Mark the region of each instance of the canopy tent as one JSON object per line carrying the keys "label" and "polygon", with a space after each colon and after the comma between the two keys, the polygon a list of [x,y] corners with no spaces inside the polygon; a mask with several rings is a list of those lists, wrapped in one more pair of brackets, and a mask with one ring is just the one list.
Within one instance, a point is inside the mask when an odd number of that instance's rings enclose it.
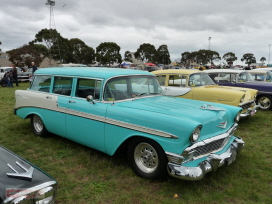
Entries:
{"label": "canopy tent", "polygon": [[150,66],[157,66],[155,64],[151,63],[145,63],[145,65]]}

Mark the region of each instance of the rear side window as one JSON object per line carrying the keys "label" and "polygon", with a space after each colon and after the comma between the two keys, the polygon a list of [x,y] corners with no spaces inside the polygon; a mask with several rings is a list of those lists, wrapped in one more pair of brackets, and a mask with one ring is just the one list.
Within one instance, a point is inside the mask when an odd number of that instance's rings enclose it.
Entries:
{"label": "rear side window", "polygon": [[40,91],[43,92],[47,92],[47,94],[50,90],[51,80],[52,82],[51,78],[53,77],[49,76],[44,76],[36,75],[34,78],[34,79],[30,88],[30,90]]}
{"label": "rear side window", "polygon": [[73,78],[69,77],[55,77],[53,91],[53,93],[63,95],[70,96],[72,88],[72,84]]}
{"label": "rear side window", "polygon": [[82,98],[85,98],[90,95],[93,96],[94,99],[97,100],[100,98],[101,86],[101,80],[90,79],[82,78],[78,78],[76,91],[75,96]]}

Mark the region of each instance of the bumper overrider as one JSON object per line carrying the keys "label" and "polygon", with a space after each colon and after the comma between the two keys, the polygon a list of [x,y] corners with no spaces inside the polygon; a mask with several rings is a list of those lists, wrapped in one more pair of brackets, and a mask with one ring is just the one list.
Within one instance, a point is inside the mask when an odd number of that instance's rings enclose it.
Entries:
{"label": "bumper overrider", "polygon": [[241,108],[243,108],[243,110],[241,114],[239,115],[242,117],[250,116],[254,116],[256,114],[257,110],[259,107],[259,105],[256,105],[254,101],[253,104],[251,106],[247,108],[246,105],[240,105]]}
{"label": "bumper overrider", "polygon": [[215,172],[219,167],[224,166],[222,165],[228,166],[233,162],[236,160],[236,155],[240,152],[244,145],[244,141],[241,138],[235,137],[236,138],[232,141],[227,150],[220,154],[211,153],[206,156],[205,160],[201,161],[198,165],[199,166],[190,167],[186,166],[182,166],[183,163],[181,162],[184,158],[183,156],[179,155],[179,156],[166,152],[167,156],[168,156],[169,162],[167,166],[168,172],[171,176],[181,179],[188,180],[201,180],[207,173],[212,171]]}

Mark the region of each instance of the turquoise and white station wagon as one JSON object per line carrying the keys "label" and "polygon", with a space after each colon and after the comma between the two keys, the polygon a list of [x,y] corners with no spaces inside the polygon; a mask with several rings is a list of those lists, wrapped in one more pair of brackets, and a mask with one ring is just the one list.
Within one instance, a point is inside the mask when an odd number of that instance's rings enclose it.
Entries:
{"label": "turquoise and white station wagon", "polygon": [[45,136],[50,132],[98,150],[113,156],[121,148],[126,147],[128,156],[133,170],[140,176],[147,178],[156,178],[164,176],[167,172],[174,177],[190,180],[201,180],[205,174],[224,165],[229,165],[235,160],[237,155],[244,146],[243,140],[233,135],[237,127],[241,109],[237,107],[219,104],[165,96],[154,74],[138,70],[134,70],[103,68],[69,68],[49,68],[37,70],[31,87],[27,90],[17,90],[15,94],[16,98],[15,113],[21,118],[30,118],[34,133],[39,136]]}

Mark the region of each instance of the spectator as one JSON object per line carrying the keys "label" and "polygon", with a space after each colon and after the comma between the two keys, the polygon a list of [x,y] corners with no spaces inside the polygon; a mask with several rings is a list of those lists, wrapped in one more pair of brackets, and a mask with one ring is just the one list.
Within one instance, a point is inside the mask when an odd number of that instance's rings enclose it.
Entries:
{"label": "spectator", "polygon": [[33,61],[32,64],[32,76],[37,69],[37,67]]}
{"label": "spectator", "polygon": [[12,71],[11,69],[12,74],[12,78],[11,81],[13,79],[16,84],[17,87],[18,85],[18,80],[17,76],[18,76],[17,70],[14,64],[10,66],[12,66]]}

